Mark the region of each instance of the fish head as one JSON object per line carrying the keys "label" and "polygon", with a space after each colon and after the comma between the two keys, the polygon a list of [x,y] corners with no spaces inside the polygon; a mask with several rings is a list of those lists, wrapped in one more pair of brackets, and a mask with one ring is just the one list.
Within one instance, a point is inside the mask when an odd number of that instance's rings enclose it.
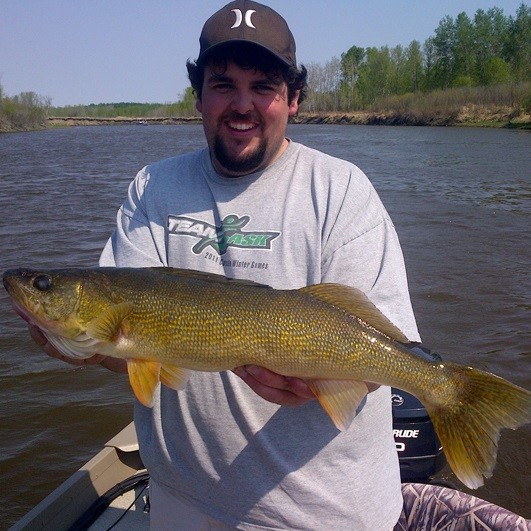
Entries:
{"label": "fish head", "polygon": [[3,277],[3,284],[10,297],[13,308],[27,322],[38,327],[42,330],[68,338],[77,336],[85,330],[79,315],[79,311],[83,290],[84,278],[73,270],[53,270],[11,269],[4,272]]}

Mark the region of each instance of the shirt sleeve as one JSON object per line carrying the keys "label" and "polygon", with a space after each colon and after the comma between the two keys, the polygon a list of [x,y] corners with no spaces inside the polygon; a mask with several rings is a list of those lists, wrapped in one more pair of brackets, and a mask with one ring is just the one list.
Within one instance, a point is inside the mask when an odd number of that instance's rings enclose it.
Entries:
{"label": "shirt sleeve", "polygon": [[322,282],[334,282],[353,286],[363,291],[388,319],[404,333],[410,341],[419,342],[420,338],[415,319],[410,298],[405,264],[398,236],[391,220],[372,185],[366,180],[366,185],[360,188],[358,181],[354,190],[347,190],[346,196],[329,239],[328,252],[323,258],[322,269]]}
{"label": "shirt sleeve", "polygon": [[137,175],[134,181],[130,184],[126,200],[117,212],[117,224],[101,254],[99,262],[99,266],[120,267],[150,267],[167,265],[166,260],[164,229],[158,221],[156,216],[149,216],[146,197],[149,177],[148,169],[144,168]]}

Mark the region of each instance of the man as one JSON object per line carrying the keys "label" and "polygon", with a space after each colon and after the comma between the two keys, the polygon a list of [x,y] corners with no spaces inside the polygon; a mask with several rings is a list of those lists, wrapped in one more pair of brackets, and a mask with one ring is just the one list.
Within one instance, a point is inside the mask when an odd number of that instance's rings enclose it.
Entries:
{"label": "man", "polygon": [[[252,1],[238,0],[223,7],[206,22],[201,35],[199,60],[187,64],[209,148],[151,164],[138,173],[118,214],[117,226],[101,256],[101,266],[168,266],[200,270],[259,282],[284,290],[322,282],[349,284],[362,290],[413,342],[419,339],[411,307],[402,255],[394,228],[372,185],[357,167],[291,141],[285,137],[288,118],[295,115],[304,96],[306,72],[296,64],[294,39],[284,19],[270,8]],[[240,367],[232,373],[195,373],[183,392],[161,387],[152,410],[136,403],[135,420],[142,457],[151,475],[151,520],[155,529],[391,529],[399,519],[402,503],[398,462],[392,435],[390,388],[372,386],[349,430],[339,433],[302,380],[286,378],[259,367]],[[96,356],[89,361],[116,370],[125,370],[119,361]],[[253,329],[244,332],[252,339]]]}

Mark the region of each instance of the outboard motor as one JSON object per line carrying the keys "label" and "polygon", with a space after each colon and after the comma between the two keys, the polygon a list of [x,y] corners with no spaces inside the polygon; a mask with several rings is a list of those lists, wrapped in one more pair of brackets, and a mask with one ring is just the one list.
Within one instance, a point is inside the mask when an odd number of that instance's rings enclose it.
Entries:
{"label": "outboard motor", "polygon": [[[446,462],[442,448],[426,409],[416,397],[400,389],[392,388],[392,407],[394,436],[399,459],[401,478],[402,482],[408,482],[429,483],[431,476],[442,469]],[[414,346],[411,350],[416,354],[430,361],[441,361],[440,356],[420,346]]]}

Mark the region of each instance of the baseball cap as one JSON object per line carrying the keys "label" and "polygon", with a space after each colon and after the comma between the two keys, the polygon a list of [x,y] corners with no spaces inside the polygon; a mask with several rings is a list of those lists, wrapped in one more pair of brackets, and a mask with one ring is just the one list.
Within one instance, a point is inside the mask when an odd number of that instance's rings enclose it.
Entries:
{"label": "baseball cap", "polygon": [[200,38],[200,53],[196,63],[204,63],[211,52],[224,44],[242,42],[256,45],[268,51],[286,65],[291,66],[296,66],[296,47],[294,38],[284,18],[271,8],[256,2],[248,0],[235,0],[226,5],[210,17],[204,24]]}

